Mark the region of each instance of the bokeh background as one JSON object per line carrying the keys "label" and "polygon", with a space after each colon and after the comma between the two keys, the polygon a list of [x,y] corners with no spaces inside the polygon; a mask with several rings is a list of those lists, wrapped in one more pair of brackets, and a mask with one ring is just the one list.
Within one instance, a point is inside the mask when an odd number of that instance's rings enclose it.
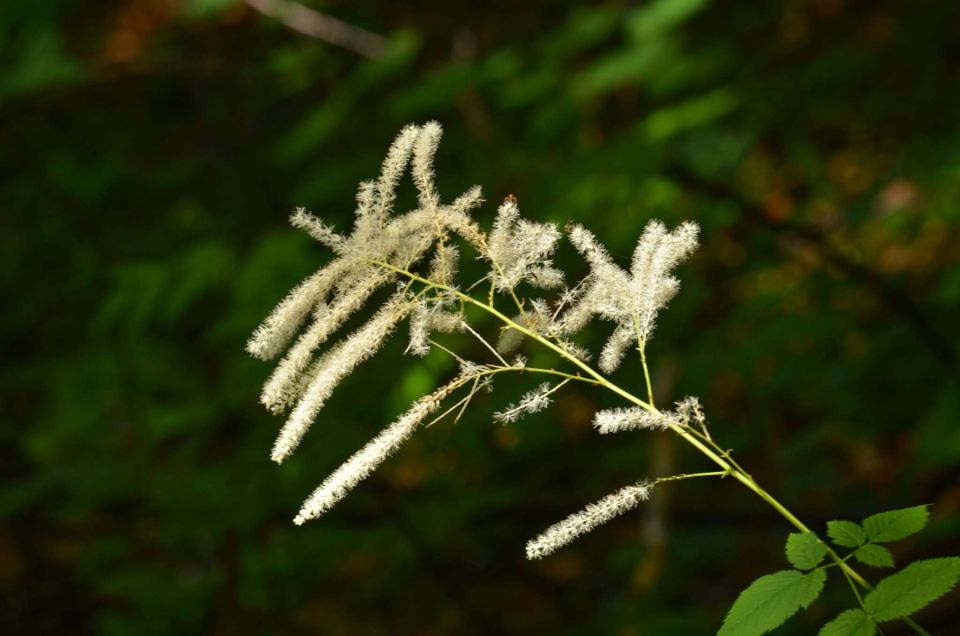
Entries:
{"label": "bokeh background", "polygon": [[[309,1],[276,18],[277,0],[32,0],[0,3],[0,262],[3,270],[0,534],[0,632],[7,634],[709,634],[739,591],[758,576],[784,567],[785,522],[742,487],[727,481],[689,481],[662,488],[653,501],[540,563],[523,560],[523,543],[560,517],[641,476],[711,469],[679,440],[653,435],[597,436],[588,426],[592,411],[613,401],[572,386],[549,411],[511,426],[494,425],[489,414],[530,386],[507,382],[478,401],[461,423],[437,425],[422,433],[324,519],[296,528],[290,518],[319,481],[420,394],[453,371],[444,357],[404,358],[402,336],[342,386],[293,459],[278,468],[267,456],[281,421],[258,406],[258,389],[271,368],[243,353],[246,336],[286,291],[329,256],[285,222],[299,204],[344,228],[350,222],[355,183],[375,175],[383,151],[402,124],[437,119],[446,126],[437,169],[445,197],[481,183],[489,199],[478,218],[489,223],[498,200],[514,192],[528,217],[584,222],[624,260],[647,219],[698,221],[704,246],[680,271],[684,289],[664,315],[650,351],[660,403],[699,394],[717,436],[759,480],[813,526],[919,503],[933,503],[930,529],[894,547],[898,561],[957,553],[960,524],[960,370],[957,329],[960,319],[960,3],[861,0],[523,2]],[[834,579],[823,599],[777,634],[809,635],[852,602],[842,582]],[[918,617],[935,634],[960,633],[960,599],[955,593]],[[567,245],[560,258],[573,274],[585,271]],[[638,368],[627,364],[618,378],[639,389]],[[484,351],[454,337],[450,342],[478,359]]]}

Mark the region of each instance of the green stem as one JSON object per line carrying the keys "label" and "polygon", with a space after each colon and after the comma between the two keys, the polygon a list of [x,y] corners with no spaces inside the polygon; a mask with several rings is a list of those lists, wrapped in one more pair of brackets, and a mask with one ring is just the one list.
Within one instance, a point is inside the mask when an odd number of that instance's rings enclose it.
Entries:
{"label": "green stem", "polygon": [[904,617],[903,619],[905,623],[915,630],[919,636],[931,636],[927,631],[909,617]]}
{"label": "green stem", "polygon": [[709,477],[724,477],[730,474],[726,471],[709,471],[711,472],[690,473],[658,478],[653,481],[656,483],[660,483],[694,478]]}
{"label": "green stem", "polygon": [[551,369],[535,367],[525,367],[497,367],[497,369],[504,370],[512,370],[524,372],[539,373],[554,375],[591,384],[597,385],[600,383],[596,380],[591,378],[586,378],[578,374],[571,374]]}
{"label": "green stem", "polygon": [[844,576],[850,585],[853,592],[856,597],[859,604],[864,611],[866,611],[863,600],[856,585],[847,573],[841,570]]}
{"label": "green stem", "polygon": [[[372,262],[428,286],[454,294],[464,302],[469,303],[496,317],[509,327],[518,331],[553,351],[582,370],[599,385],[640,407],[654,413],[662,413],[651,404],[637,397],[607,379],[594,369],[547,338],[517,323],[493,307],[457,289],[428,279],[402,268],[380,261]],[[818,536],[779,501],[761,487],[758,483],[711,440],[705,443],[683,425],[672,421],[668,424],[673,431],[721,468],[719,472],[731,475],[768,504],[798,530]],[[872,586],[825,542],[821,540],[830,558],[848,577],[867,590],[873,590]],[[907,616],[903,620],[920,636],[931,635]]]}
{"label": "green stem", "polygon": [[647,392],[648,400],[651,405],[655,405],[651,380],[648,367],[645,351],[645,340],[642,336],[638,320],[634,316],[633,323],[637,339],[637,349],[641,358],[642,365]]}
{"label": "green stem", "polygon": [[643,371],[647,389],[648,400],[651,405],[655,405],[652,387],[645,351],[645,342],[640,348],[640,353]]}

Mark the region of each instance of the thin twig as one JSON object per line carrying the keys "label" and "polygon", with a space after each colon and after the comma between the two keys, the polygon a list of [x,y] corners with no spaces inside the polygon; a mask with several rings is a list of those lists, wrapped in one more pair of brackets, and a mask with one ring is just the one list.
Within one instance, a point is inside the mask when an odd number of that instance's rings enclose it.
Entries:
{"label": "thin twig", "polygon": [[472,328],[469,325],[465,320],[461,323],[466,331],[467,331],[477,338],[487,349],[491,351],[502,364],[506,368],[511,366],[496,350],[491,344]]}
{"label": "thin twig", "polygon": [[381,58],[387,48],[387,41],[384,37],[310,8],[298,3],[287,0],[245,0],[246,4],[262,14],[275,18],[293,30],[351,51],[371,59]]}

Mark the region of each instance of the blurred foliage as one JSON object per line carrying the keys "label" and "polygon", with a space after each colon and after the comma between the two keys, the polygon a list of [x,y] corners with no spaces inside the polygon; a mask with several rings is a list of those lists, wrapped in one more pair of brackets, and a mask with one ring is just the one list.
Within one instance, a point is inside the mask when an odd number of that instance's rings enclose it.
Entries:
{"label": "blurred foliage", "polygon": [[[544,562],[524,562],[523,542],[560,517],[644,474],[701,469],[702,459],[668,437],[598,437],[589,430],[590,414],[607,397],[570,390],[549,413],[506,428],[491,423],[489,413],[525,388],[503,386],[457,425],[441,424],[420,435],[326,518],[298,529],[289,522],[304,496],[331,470],[422,391],[452,372],[445,360],[403,358],[400,339],[341,388],[295,457],[278,469],[267,456],[278,422],[256,403],[269,367],[244,355],[244,338],[285,291],[327,256],[285,224],[285,213],[300,204],[342,226],[350,221],[354,184],[374,174],[383,151],[401,124],[435,118],[447,128],[437,173],[447,196],[480,182],[492,203],[515,192],[527,216],[585,222],[623,259],[648,217],[702,224],[704,248],[679,272],[685,284],[649,348],[660,402],[701,395],[716,433],[750,471],[812,525],[918,503],[933,503],[930,533],[894,549],[898,562],[955,551],[960,524],[960,384],[956,329],[960,321],[960,81],[960,4],[852,0],[597,2],[310,2],[314,7],[389,38],[388,53],[373,61],[299,34],[233,0],[33,0],[0,4],[0,160],[4,272],[0,527],[0,631],[6,634],[296,634],[705,634],[716,628],[736,589],[782,564],[783,521],[734,483],[683,483],[663,491],[644,511],[626,516]],[[838,588],[782,634],[808,634],[850,603]],[[956,597],[920,615],[929,630],[946,634],[960,622]],[[637,367],[625,367],[621,379],[636,384]],[[567,250],[568,272],[585,269]]]}

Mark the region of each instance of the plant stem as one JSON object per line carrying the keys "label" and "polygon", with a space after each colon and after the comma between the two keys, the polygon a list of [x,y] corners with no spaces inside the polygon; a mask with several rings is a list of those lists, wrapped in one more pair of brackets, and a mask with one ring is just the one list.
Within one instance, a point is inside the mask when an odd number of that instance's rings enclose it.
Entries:
{"label": "plant stem", "polygon": [[[386,262],[372,261],[377,265],[384,267],[410,279],[457,296],[463,302],[469,303],[498,318],[507,326],[520,332],[551,350],[583,371],[599,385],[640,407],[654,413],[662,413],[652,405],[652,391],[650,395],[650,402],[644,401],[612,382],[581,360],[547,338],[519,324],[488,304],[447,285],[441,284]],[[779,501],[761,487],[758,483],[711,440],[706,443],[680,423],[670,421],[669,427],[723,470],[719,473],[731,475],[768,504],[798,530],[818,536]],[[842,570],[845,575],[867,590],[872,590],[873,586],[868,582],[830,547],[827,543],[821,540],[831,560]],[[920,636],[931,635],[907,616],[903,620]],[[645,374],[647,368],[644,360]],[[550,370],[554,375],[559,373]]]}
{"label": "plant stem", "polygon": [[691,478],[710,477],[724,477],[729,474],[727,471],[709,471],[711,472],[687,473],[654,479],[655,483],[659,483],[682,480]]}
{"label": "plant stem", "polygon": [[642,336],[638,320],[634,317],[633,324],[637,339],[637,349],[641,359],[644,376],[647,392],[648,400],[651,406],[655,406],[652,386],[645,351],[645,340]]}
{"label": "plant stem", "polygon": [[647,389],[648,400],[651,405],[655,405],[652,386],[645,352],[645,343],[640,346],[640,353],[643,371]]}

